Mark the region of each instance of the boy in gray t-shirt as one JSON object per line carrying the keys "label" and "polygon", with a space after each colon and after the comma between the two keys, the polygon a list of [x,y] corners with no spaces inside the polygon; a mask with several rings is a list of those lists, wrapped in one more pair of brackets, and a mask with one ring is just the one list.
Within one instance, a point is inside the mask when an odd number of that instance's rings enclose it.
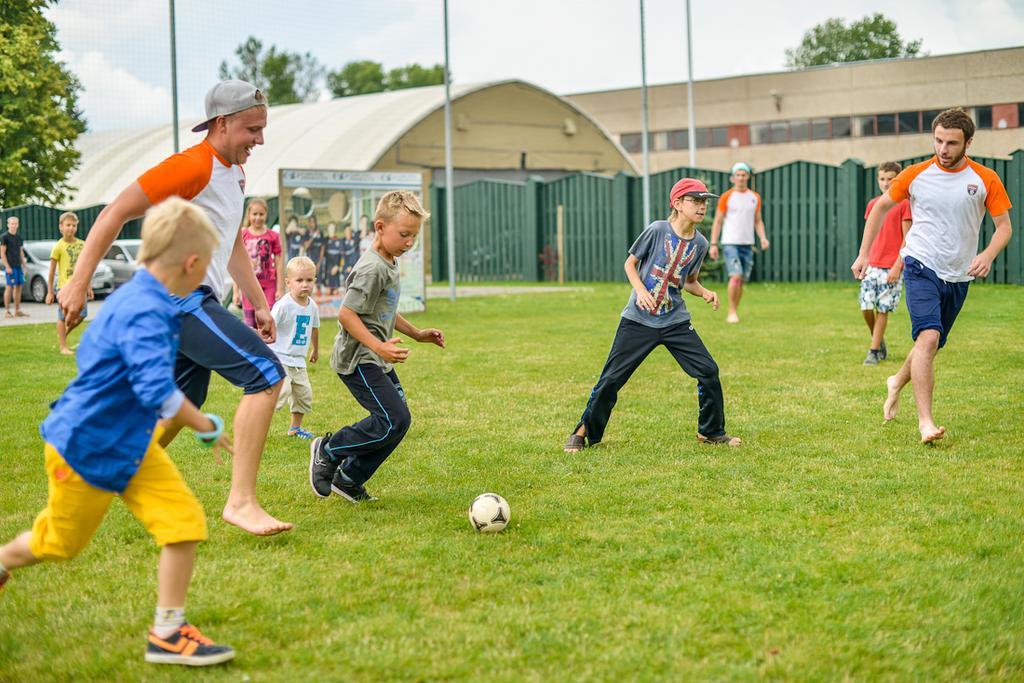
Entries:
{"label": "boy in gray t-shirt", "polygon": [[370,414],[363,420],[311,441],[310,483],[317,496],[327,497],[334,492],[355,503],[374,499],[365,489],[364,484],[401,442],[412,421],[403,390],[392,364],[406,361],[409,350],[398,346],[403,340],[393,336],[395,330],[417,341],[444,347],[444,333],[434,328],[418,329],[399,314],[400,281],[397,258],[413,247],[423,221],[429,216],[415,195],[407,191],[393,191],[385,194],[378,203],[373,224],[375,235],[372,247],[361,256],[346,281],[346,293],[339,312],[339,329],[329,363],[356,399]]}
{"label": "boy in gray t-shirt", "polygon": [[646,228],[630,248],[624,267],[633,289],[629,300],[621,315],[620,323],[605,365],[580,420],[564,446],[565,452],[575,452],[601,441],[619,391],[651,351],[661,344],[667,348],[684,372],[697,380],[699,411],[697,437],[701,443],[739,445],[741,440],[725,432],[724,401],[718,367],[694,329],[682,297],[683,291],[702,298],[717,311],[719,297],[699,284],[698,277],[701,264],[708,251],[708,240],[695,228],[704,218],[707,200],[716,196],[700,180],[685,178],[675,184],[670,193],[671,214],[667,220],[656,221]]}

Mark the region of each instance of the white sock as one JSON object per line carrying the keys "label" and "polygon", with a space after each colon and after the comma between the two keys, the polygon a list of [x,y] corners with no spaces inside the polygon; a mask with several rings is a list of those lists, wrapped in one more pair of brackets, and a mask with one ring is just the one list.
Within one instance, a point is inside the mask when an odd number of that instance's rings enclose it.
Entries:
{"label": "white sock", "polygon": [[154,634],[161,638],[167,638],[174,634],[185,622],[185,607],[175,608],[157,607],[155,613],[154,622],[152,630]]}

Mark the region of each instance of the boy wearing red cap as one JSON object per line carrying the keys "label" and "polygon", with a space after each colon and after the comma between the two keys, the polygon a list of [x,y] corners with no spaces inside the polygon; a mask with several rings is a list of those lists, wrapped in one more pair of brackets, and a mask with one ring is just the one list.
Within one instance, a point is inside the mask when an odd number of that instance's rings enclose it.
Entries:
{"label": "boy wearing red cap", "polygon": [[708,199],[715,197],[700,180],[685,178],[674,184],[670,194],[671,212],[667,220],[656,220],[641,234],[630,248],[624,267],[633,290],[625,308],[605,365],[578,424],[564,446],[565,452],[575,452],[600,442],[620,390],[646,357],[659,345],[664,345],[687,374],[697,380],[699,411],[697,438],[701,443],[739,445],[741,440],[725,432],[724,403],[718,367],[694,329],[682,296],[682,290],[702,298],[717,311],[719,303],[717,294],[703,287],[698,281],[700,266],[708,250],[708,241],[695,227],[704,219]]}

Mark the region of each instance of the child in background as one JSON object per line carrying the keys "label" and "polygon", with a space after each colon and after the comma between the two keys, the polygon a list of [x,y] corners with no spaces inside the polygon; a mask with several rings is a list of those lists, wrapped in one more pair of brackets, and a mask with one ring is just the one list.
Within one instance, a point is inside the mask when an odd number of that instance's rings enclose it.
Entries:
{"label": "child in background", "polygon": [[343,282],[347,279],[359,257],[359,243],[360,239],[357,233],[354,236],[351,226],[346,226],[343,235],[342,245],[343,253]]}
{"label": "child in background", "polygon": [[359,422],[311,442],[310,483],[317,496],[326,498],[333,492],[354,503],[374,500],[363,485],[402,441],[412,422],[405,394],[392,364],[404,362],[410,351],[399,346],[402,340],[393,336],[394,329],[422,343],[432,343],[444,349],[444,334],[438,329],[418,329],[398,314],[400,291],[398,258],[414,246],[423,221],[430,217],[415,194],[407,191],[392,191],[383,195],[377,206],[374,221],[375,237],[372,248],[359,259],[346,283],[346,293],[338,316],[340,325],[331,357],[331,366],[355,398],[371,414]]}
{"label": "child in background", "polygon": [[708,240],[695,228],[705,218],[707,199],[715,197],[700,180],[685,178],[675,184],[670,193],[671,212],[667,220],[655,221],[645,229],[630,248],[624,267],[633,290],[624,310],[608,357],[579,422],[564,446],[564,452],[575,452],[600,442],[621,389],[646,357],[660,344],[666,347],[686,374],[697,379],[699,412],[697,438],[702,443],[738,446],[741,440],[726,433],[723,396],[718,367],[694,329],[682,296],[683,291],[699,297],[718,310],[718,296],[701,285],[698,280],[701,264],[708,251]]}
{"label": "child in background", "polygon": [[[906,232],[911,226],[912,218],[909,200],[904,199],[887,213],[878,237],[873,243],[869,255],[869,264],[862,282],[859,296],[860,308],[871,335],[871,344],[863,365],[876,365],[887,358],[887,350],[884,338],[888,315],[897,309],[901,295],[901,278],[903,263],[900,253]],[[892,182],[902,170],[901,164],[887,161],[879,166],[877,174],[878,185],[883,195],[887,192]],[[881,195],[870,200],[865,211],[866,219]]]}
{"label": "child in background", "polygon": [[280,409],[288,400],[291,414],[291,423],[286,436],[312,440],[313,434],[302,428],[303,416],[312,410],[312,391],[306,368],[307,352],[310,363],[316,363],[319,355],[319,331],[320,323],[317,303],[310,298],[316,281],[316,266],[308,257],[297,257],[289,260],[285,272],[287,293],[275,303],[272,312],[277,329],[277,340],[271,345],[285,369],[287,375],[276,408]]}
{"label": "child in background", "polygon": [[340,287],[343,253],[343,245],[341,237],[337,234],[335,224],[331,222],[328,226],[328,235],[324,249],[324,266],[325,272],[323,280],[329,296],[336,293]]}
{"label": "child in background", "polygon": [[[268,229],[266,222],[268,211],[267,203],[263,199],[255,198],[250,201],[247,212],[246,225],[242,230],[242,240],[251,261],[255,275],[263,291],[269,306],[273,307],[275,301],[283,295],[284,289],[283,273],[284,273],[281,242],[278,234]],[[234,303],[242,307],[246,324],[255,329],[257,328],[254,307],[235,284],[234,291]]]}
{"label": "child in background", "polygon": [[288,220],[284,231],[287,248],[287,261],[303,254],[303,248],[306,238],[305,230],[300,226],[296,217],[292,215]]}
{"label": "child in background", "polygon": [[203,210],[175,197],[148,211],[143,226],[139,260],[143,267],[107,300],[95,322],[84,333],[78,359],[79,372],[39,428],[45,441],[45,466],[49,482],[48,504],[31,527],[0,549],[0,587],[10,579],[12,570],[45,561],[71,559],[84,549],[102,521],[115,495],[120,497],[161,546],[158,575],[158,599],[153,627],[149,633],[145,662],[210,666],[235,657],[231,647],[216,645],[185,620],[185,601],[198,543],[207,538],[205,512],[160,444],[160,416],[192,428],[202,443],[230,451],[230,442],[223,435],[221,418],[200,412],[174,384],[174,369],[181,315],[171,296],[186,296],[202,282],[219,237]]}
{"label": "child in background", "polygon": [[[58,291],[71,279],[79,256],[85,243],[76,237],[78,222],[77,214],[71,212],[65,212],[60,216],[59,227],[62,237],[54,246],[50,255],[50,264],[47,281],[48,289],[46,304],[52,304]],[[75,355],[67,343],[67,331],[63,309],[58,306],[58,321],[56,325],[60,353],[66,355]],[[87,299],[92,300],[94,295],[90,285],[87,291]],[[87,305],[82,312],[83,320],[88,314]],[[57,275],[57,286],[53,286],[55,274]]]}

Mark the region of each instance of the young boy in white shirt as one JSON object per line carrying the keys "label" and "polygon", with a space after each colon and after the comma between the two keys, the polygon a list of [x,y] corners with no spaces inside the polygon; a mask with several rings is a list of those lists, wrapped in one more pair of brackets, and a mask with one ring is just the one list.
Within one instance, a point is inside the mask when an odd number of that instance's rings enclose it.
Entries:
{"label": "young boy in white shirt", "polygon": [[319,329],[320,323],[317,303],[310,297],[316,282],[316,267],[312,260],[302,255],[288,260],[285,271],[286,294],[273,305],[272,313],[277,329],[277,339],[271,346],[284,367],[287,376],[276,406],[278,410],[288,401],[291,414],[291,423],[286,436],[304,439],[312,439],[314,434],[302,428],[302,422],[305,414],[312,410],[312,391],[306,368],[307,353],[310,363],[316,363],[319,355]]}

